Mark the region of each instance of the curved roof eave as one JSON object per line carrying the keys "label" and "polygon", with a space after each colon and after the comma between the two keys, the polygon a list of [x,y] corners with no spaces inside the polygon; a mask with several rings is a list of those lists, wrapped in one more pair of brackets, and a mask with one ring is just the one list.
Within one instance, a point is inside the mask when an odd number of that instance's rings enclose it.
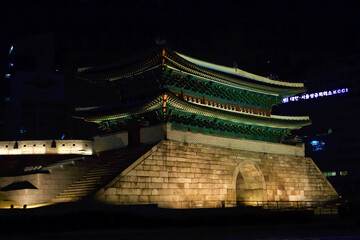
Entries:
{"label": "curved roof eave", "polygon": [[281,86],[290,87],[303,88],[305,84],[301,83],[294,83],[278,81],[274,80],[261,76],[251,73],[245,71],[237,68],[233,68],[219,65],[200,60],[193,58],[177,52],[174,52],[177,54],[181,57],[190,62],[196,65],[214,70],[246,78],[251,80],[255,80],[260,82]]}
{"label": "curved roof eave", "polygon": [[[169,106],[180,111],[201,115],[207,117],[219,119],[226,121],[266,127],[289,129],[298,129],[311,123],[308,117],[280,116],[272,115],[274,116],[268,116],[256,115],[239,112],[233,112],[224,110],[220,110],[187,102],[175,96],[171,93],[167,93],[169,97],[167,101]],[[138,107],[129,109],[129,111],[124,111],[105,116],[100,116],[96,114],[92,116],[78,117],[90,122],[97,122],[113,120],[121,118],[125,118],[155,110],[162,107],[162,95],[159,95],[149,102],[150,103],[139,105]]]}

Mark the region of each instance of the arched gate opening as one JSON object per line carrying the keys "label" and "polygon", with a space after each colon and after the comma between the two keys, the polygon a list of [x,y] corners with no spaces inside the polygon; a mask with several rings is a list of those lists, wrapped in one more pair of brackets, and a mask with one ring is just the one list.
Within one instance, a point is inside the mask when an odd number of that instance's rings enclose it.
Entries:
{"label": "arched gate opening", "polygon": [[260,206],[264,204],[265,198],[265,183],[264,178],[260,170],[255,167],[254,165],[250,164],[243,164],[239,169],[236,178],[236,198],[237,206]]}

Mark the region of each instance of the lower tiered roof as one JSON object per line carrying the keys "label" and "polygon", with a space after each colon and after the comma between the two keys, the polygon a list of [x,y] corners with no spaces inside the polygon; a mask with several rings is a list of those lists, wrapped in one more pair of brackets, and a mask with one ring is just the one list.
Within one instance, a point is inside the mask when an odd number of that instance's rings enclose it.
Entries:
{"label": "lower tiered roof", "polygon": [[77,109],[76,117],[81,118],[87,121],[98,123],[101,128],[109,130],[119,130],[126,129],[128,123],[134,120],[145,122],[151,125],[167,122],[184,126],[188,126],[198,131],[213,133],[218,132],[223,132],[232,133],[236,135],[235,137],[241,137],[276,142],[281,142],[285,136],[289,134],[291,130],[300,128],[311,123],[308,117],[302,117],[267,115],[262,115],[250,113],[242,109],[228,107],[227,109],[223,108],[217,109],[211,106],[197,102],[191,102],[187,101],[180,96],[177,96],[170,92],[166,92],[153,97],[152,100],[136,105],[132,105],[110,108],[106,108],[101,107],[89,109]]}

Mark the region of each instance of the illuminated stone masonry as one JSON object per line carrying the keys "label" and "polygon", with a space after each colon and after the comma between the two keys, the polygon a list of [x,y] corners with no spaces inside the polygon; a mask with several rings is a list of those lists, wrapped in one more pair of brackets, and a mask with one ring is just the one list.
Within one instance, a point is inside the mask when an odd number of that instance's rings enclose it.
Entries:
{"label": "illuminated stone masonry", "polygon": [[20,141],[0,141],[0,160],[1,164],[0,175],[0,207],[8,208],[12,205],[16,207],[29,206],[48,203],[54,198],[96,165],[96,161],[90,161],[94,152],[94,141],[84,140],[24,140]]}
{"label": "illuminated stone masonry", "polygon": [[[4,177],[0,177],[0,199],[7,209],[12,203],[16,206],[44,204],[51,202],[67,202],[91,198],[111,204],[157,204],[161,207],[179,208],[232,207],[238,204],[251,205],[269,204],[273,201],[284,201],[289,202],[295,206],[307,201],[329,201],[337,198],[337,193],[322,174],[310,158],[304,157],[304,145],[296,146],[252,140],[231,138],[187,131],[181,131],[177,129],[175,124],[163,124],[140,129],[140,147],[129,147],[127,142],[128,132],[121,132],[95,137],[93,143],[95,152],[100,158],[79,155],[41,169],[49,172],[35,172],[25,175]],[[4,190],[10,184],[26,181],[33,185],[35,189]],[[119,170],[109,163],[99,164],[102,159],[111,158],[113,163],[125,166]],[[141,146],[153,146],[149,151]],[[101,183],[93,177],[107,180]],[[115,175],[110,175],[109,167],[114,171]],[[80,187],[85,185],[93,191]],[[48,159],[50,155],[43,155],[44,159]],[[144,150],[144,154],[139,151]]]}
{"label": "illuminated stone masonry", "polygon": [[[251,205],[262,205],[268,201],[292,201],[294,206],[300,201],[329,201],[337,198],[336,192],[310,158],[295,155],[296,151],[292,149],[286,154],[281,154],[241,150],[168,140],[163,140],[142,157],[135,162],[104,188],[96,194],[96,199],[112,204],[157,204],[161,207],[170,208],[177,208],[234,207],[238,204]],[[197,137],[192,133],[185,133],[189,137]],[[283,145],[281,150],[294,147]],[[266,146],[262,147],[266,152]]]}
{"label": "illuminated stone masonry", "polygon": [[[19,174],[12,176],[6,176],[0,177],[0,208],[10,208],[11,205],[22,208],[25,204],[28,207],[32,207],[41,204],[47,204],[60,193],[69,187],[73,183],[80,179],[83,175],[95,166],[97,162],[89,161],[83,157],[72,157],[58,163],[52,164],[45,167],[44,166],[36,165],[35,166],[30,163],[22,163],[26,166],[24,170],[25,174]],[[44,161],[49,160],[48,156],[44,155]],[[24,183],[28,183],[28,186],[23,187]],[[20,159],[17,161],[25,161],[25,159]],[[7,189],[13,185],[12,189]],[[40,169],[35,169],[37,167]]]}

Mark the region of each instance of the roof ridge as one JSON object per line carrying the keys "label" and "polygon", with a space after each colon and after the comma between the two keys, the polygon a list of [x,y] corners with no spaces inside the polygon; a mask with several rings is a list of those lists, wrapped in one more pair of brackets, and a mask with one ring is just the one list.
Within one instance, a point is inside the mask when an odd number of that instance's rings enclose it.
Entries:
{"label": "roof ridge", "polygon": [[294,83],[283,81],[274,80],[258,75],[242,70],[238,68],[233,68],[216,64],[201,60],[190,57],[178,52],[173,52],[175,53],[180,57],[191,63],[192,63],[198,66],[221,72],[237,76],[243,77],[248,79],[266,83],[276,85],[290,87],[304,87],[304,83]]}

